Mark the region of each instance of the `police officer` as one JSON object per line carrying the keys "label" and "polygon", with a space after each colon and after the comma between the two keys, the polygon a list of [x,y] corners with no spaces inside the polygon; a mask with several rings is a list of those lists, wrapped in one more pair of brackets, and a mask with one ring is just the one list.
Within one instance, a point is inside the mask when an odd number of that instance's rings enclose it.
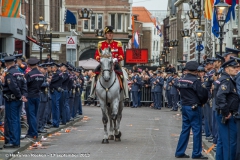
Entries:
{"label": "police officer", "polygon": [[155,72],[153,72],[153,74],[151,78],[150,79],[151,91],[151,95],[153,103],[153,105],[152,109],[158,109],[156,107],[155,92],[155,88],[156,84],[154,82],[156,81],[157,73]]}
{"label": "police officer", "polygon": [[20,108],[22,104],[22,102],[27,102],[26,95],[27,97],[26,89],[27,91],[26,81],[24,78],[23,74],[18,71],[15,67],[15,63],[14,62],[15,58],[14,56],[4,57],[5,65],[7,67],[7,71],[5,73],[5,77],[1,77],[1,81],[3,86],[3,96],[5,100],[5,114],[6,122],[4,127],[8,130],[7,135],[8,133],[8,138],[4,145],[4,148],[13,148],[20,147],[20,137],[21,133],[20,118]]}
{"label": "police officer", "polygon": [[82,106],[81,102],[82,104],[81,100],[82,88],[84,80],[81,74],[81,69],[77,69],[74,71],[77,78],[76,81],[76,90],[75,88],[76,92],[74,102],[74,109],[73,118],[75,118],[78,111],[79,116],[80,115],[82,115]]}
{"label": "police officer", "polygon": [[64,91],[62,93],[60,103],[61,101],[60,106],[60,113],[61,121],[61,125],[66,125],[68,113],[67,111],[69,111],[69,100],[68,96],[69,98],[68,91],[68,84],[70,81],[70,75],[67,69],[68,66],[66,64],[62,63],[61,66],[60,71],[61,69],[63,79],[62,82],[62,88]]}
{"label": "police officer", "polygon": [[172,73],[171,72],[167,72],[166,85],[166,98],[167,96],[168,106],[167,104],[168,108],[172,108],[172,98],[170,94],[171,86],[170,86],[172,78]]}
{"label": "police officer", "polygon": [[37,118],[37,114],[40,101],[40,89],[44,80],[44,75],[38,70],[37,65],[39,62],[39,60],[35,58],[30,58],[27,63],[31,69],[32,70],[25,75],[27,83],[28,93],[28,102],[26,107],[27,115],[27,120],[29,127],[26,137],[29,138],[38,138]]}
{"label": "police officer", "polygon": [[134,72],[132,78],[132,82],[131,80],[132,84],[131,90],[132,94],[133,104],[132,108],[137,108],[138,106],[138,92],[141,86],[141,79],[138,75],[137,72],[138,74],[138,70],[134,70]]}
{"label": "police officer", "polygon": [[157,109],[161,110],[162,106],[162,94],[164,82],[164,80],[161,76],[161,72],[157,72],[157,76],[155,81],[153,82],[155,86],[154,91],[155,91],[154,94],[154,102],[155,100],[154,104],[154,108]]}
{"label": "police officer", "polygon": [[214,64],[215,59],[211,58],[207,58],[206,60],[206,64],[205,68],[207,72],[205,76],[204,77],[204,82],[203,86],[208,90],[208,95],[209,99],[207,103],[205,105],[203,109],[205,125],[205,129],[206,137],[207,140],[211,140],[213,139],[212,130],[212,99],[211,90],[212,84],[213,82],[212,77],[215,73]]}
{"label": "police officer", "polygon": [[[74,101],[76,94],[76,81],[75,83],[76,78],[73,72],[71,72],[75,69],[74,68],[69,66],[68,69],[70,73],[70,80],[68,84],[69,96],[69,104],[70,108],[69,113],[72,113],[73,111],[74,105]],[[68,118],[68,121],[73,120],[72,114],[70,114]]]}
{"label": "police officer", "polygon": [[61,67],[58,64],[54,63],[52,65],[52,73],[50,87],[52,106],[52,127],[56,128],[60,128],[59,127],[60,120],[59,119],[60,115],[59,104],[62,92],[63,91],[62,86],[62,81],[63,79],[62,74],[58,68],[59,67]]}
{"label": "police officer", "polygon": [[[44,116],[44,118],[46,122],[45,126],[43,127],[47,129],[49,129],[50,128],[52,124],[51,120],[52,116],[51,118],[52,112],[52,101],[50,91],[50,87],[49,85],[48,97],[48,101]],[[53,63],[51,62],[48,63],[44,63],[46,64],[47,72],[46,74],[47,80],[49,83],[50,85],[52,73],[52,67]]]}
{"label": "police officer", "polygon": [[208,159],[208,158],[202,155],[202,140],[201,136],[202,128],[202,121],[201,106],[205,103],[207,102],[208,97],[207,90],[201,86],[201,82],[198,80],[197,75],[197,69],[199,65],[196,61],[189,61],[188,63],[187,61],[185,68],[187,71],[187,73],[185,77],[179,80],[177,85],[180,92],[182,104],[182,131],[180,136],[175,154],[176,159],[177,158],[189,158],[190,156],[186,154],[185,153],[188,144],[190,133],[191,128],[192,128],[193,134],[193,145],[192,158],[195,159]]}
{"label": "police officer", "polygon": [[223,63],[222,68],[224,68],[223,72],[218,80],[220,83],[216,96],[216,109],[218,114],[216,120],[217,118],[218,128],[218,141],[216,155],[217,155],[216,159],[229,160],[235,160],[236,152],[237,130],[236,124],[234,121],[234,117],[235,115],[238,111],[239,99],[235,82],[234,83],[233,77],[237,75],[237,70],[238,64],[235,59],[233,59]]}
{"label": "police officer", "polygon": [[174,85],[178,83],[178,73],[173,73],[172,81],[171,82],[171,87],[172,85],[170,92],[171,97],[172,95],[172,101],[173,109],[172,107],[171,111],[178,111],[178,107],[177,104],[179,100],[179,93],[176,86]]}
{"label": "police officer", "polygon": [[235,49],[226,47],[225,50],[226,51],[222,56],[223,58],[224,56],[225,62],[230,60],[230,57],[238,57],[238,53],[240,53],[240,50]]}
{"label": "police officer", "polygon": [[38,67],[39,71],[44,75],[44,81],[41,86],[40,91],[41,91],[40,94],[40,102],[37,115],[38,129],[38,133],[45,133],[48,131],[44,130],[45,123],[46,125],[46,120],[44,119],[44,115],[48,106],[48,96],[49,84],[47,80],[47,70],[44,68],[46,67],[45,64],[39,64]]}

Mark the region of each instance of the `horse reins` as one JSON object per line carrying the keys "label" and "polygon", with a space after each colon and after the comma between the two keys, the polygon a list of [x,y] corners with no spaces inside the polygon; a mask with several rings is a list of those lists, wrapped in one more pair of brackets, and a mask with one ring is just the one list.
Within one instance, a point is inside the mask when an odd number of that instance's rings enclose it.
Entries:
{"label": "horse reins", "polygon": [[114,81],[109,88],[106,88],[102,85],[101,80],[99,80],[100,84],[101,85],[104,90],[105,88],[106,94],[106,105],[107,103],[107,94],[109,90],[114,84],[116,81],[116,74],[115,76],[115,80]]}

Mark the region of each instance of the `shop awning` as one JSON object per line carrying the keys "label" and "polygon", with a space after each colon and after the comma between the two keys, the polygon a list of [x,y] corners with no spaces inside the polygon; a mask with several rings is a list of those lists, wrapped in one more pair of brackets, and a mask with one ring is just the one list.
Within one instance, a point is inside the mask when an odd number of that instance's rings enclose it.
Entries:
{"label": "shop awning", "polygon": [[39,45],[39,43],[37,42],[38,41],[28,36],[26,36],[29,41],[31,41],[36,44]]}

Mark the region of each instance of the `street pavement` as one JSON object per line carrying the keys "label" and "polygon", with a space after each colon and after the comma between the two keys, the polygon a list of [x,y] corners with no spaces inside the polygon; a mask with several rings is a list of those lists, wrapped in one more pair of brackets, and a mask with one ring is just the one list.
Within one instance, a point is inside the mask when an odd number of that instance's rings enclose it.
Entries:
{"label": "street pavement", "polygon": [[[122,121],[121,120],[120,130],[122,133],[121,142],[116,142],[113,140],[109,141],[109,144],[102,144],[103,134],[102,114],[100,108],[95,106],[84,106],[83,109],[84,116],[82,120],[74,123],[73,125],[61,130],[57,133],[52,135],[42,142],[42,147],[36,148],[38,149],[29,148],[17,154],[11,156],[15,156],[14,160],[24,160],[29,159],[34,160],[40,159],[41,156],[51,160],[64,159],[109,160],[172,160],[176,159],[174,155],[180,132],[181,132],[181,113],[170,111],[166,107],[161,110],[155,110],[148,107],[134,108],[124,107]],[[191,155],[192,149],[192,135],[190,139],[186,154]],[[213,159],[209,153],[209,160]],[[21,157],[15,157],[17,156],[23,156]],[[186,158],[181,160],[187,160]]]}

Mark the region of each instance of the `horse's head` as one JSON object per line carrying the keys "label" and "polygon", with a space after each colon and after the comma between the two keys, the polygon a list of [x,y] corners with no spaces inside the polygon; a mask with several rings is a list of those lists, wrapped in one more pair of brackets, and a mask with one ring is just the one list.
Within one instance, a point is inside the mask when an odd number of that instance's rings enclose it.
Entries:
{"label": "horse's head", "polygon": [[103,78],[106,82],[110,80],[111,74],[113,70],[113,61],[112,57],[111,48],[106,48],[103,50],[100,49],[100,63],[101,67],[102,75]]}

